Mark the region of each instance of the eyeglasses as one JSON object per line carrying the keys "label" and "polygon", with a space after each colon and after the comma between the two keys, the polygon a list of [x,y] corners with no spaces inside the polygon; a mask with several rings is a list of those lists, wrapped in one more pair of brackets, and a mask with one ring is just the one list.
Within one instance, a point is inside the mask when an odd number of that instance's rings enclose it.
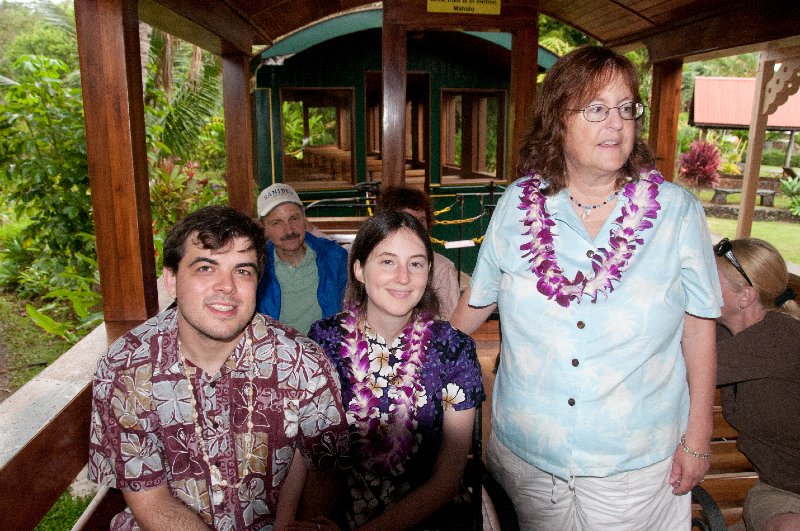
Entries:
{"label": "eyeglasses", "polygon": [[737,259],[733,253],[732,244],[728,238],[722,238],[714,247],[714,252],[717,257],[725,257],[744,278],[751,287],[753,284]]}
{"label": "eyeglasses", "polygon": [[574,112],[581,112],[586,120],[590,122],[602,122],[608,117],[611,109],[617,109],[621,118],[625,120],[634,120],[643,116],[646,108],[644,104],[636,102],[629,102],[616,107],[611,107],[601,104],[592,104],[580,109],[568,109]]}

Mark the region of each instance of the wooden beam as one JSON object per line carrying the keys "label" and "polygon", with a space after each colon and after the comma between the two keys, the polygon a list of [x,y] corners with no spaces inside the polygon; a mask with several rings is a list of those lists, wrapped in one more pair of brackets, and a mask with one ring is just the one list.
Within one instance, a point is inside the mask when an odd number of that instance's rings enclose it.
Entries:
{"label": "wooden beam", "polygon": [[654,63],[700,55],[733,48],[758,44],[796,36],[800,25],[800,11],[796,0],[754,0],[746,2],[734,2],[706,16],[693,19],[688,18],[656,34],[631,36],[622,41],[604,43],[612,47],[621,46],[639,41],[645,43],[649,51],[650,60]]}
{"label": "wooden beam", "polygon": [[249,56],[241,53],[222,56],[223,68],[223,97],[225,132],[225,142],[227,158],[226,179],[229,205],[246,214],[252,216],[255,212],[255,173],[254,142],[251,106],[249,62]]}
{"label": "wooden beam", "polygon": [[[536,93],[536,82],[538,71],[538,23],[515,30],[512,34],[510,105],[509,128],[511,132],[509,162],[505,176],[498,173],[498,178],[510,180],[515,179],[524,135],[531,126]],[[498,152],[497,157],[499,162],[502,154]],[[538,19],[538,14],[533,19]]]}
{"label": "wooden beam", "polygon": [[218,55],[236,52],[251,55],[255,41],[271,43],[271,38],[262,34],[252,25],[224,2],[199,2],[191,0],[139,0],[139,15],[143,21],[166,32]]}
{"label": "wooden beam", "polygon": [[158,307],[146,153],[142,80],[139,46],[138,21],[135,0],[74,0],[84,106],[87,154],[104,315],[107,322],[143,320],[155,314]]}
{"label": "wooden beam", "polygon": [[652,77],[651,110],[648,140],[650,147],[654,154],[657,168],[667,180],[672,181],[674,177],[675,165],[675,155],[677,147],[677,133],[680,104],[682,73],[682,60],[671,60],[654,64]]}
{"label": "wooden beam", "polygon": [[382,34],[383,92],[383,143],[381,151],[382,155],[382,186],[400,185],[405,182],[405,112],[407,61],[407,35],[406,28],[400,25],[388,22],[389,14],[400,4],[400,0],[384,1],[384,20]]}

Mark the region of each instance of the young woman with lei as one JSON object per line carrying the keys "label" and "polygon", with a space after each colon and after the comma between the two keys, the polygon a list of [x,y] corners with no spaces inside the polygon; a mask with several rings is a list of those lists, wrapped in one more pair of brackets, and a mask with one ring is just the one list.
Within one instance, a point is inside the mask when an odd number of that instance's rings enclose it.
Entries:
{"label": "young woman with lei", "polygon": [[[412,216],[404,212],[386,211],[368,220],[360,229],[350,251],[348,284],[343,313],[313,324],[309,336],[320,344],[339,372],[351,436],[352,467],[342,481],[338,506],[345,509],[347,525],[352,529],[377,530],[412,529],[424,521],[426,529],[437,528],[428,519],[452,500],[458,492],[469,449],[475,409],[485,398],[473,340],[435,317],[439,304],[431,287],[432,248],[425,228]],[[459,515],[470,517],[468,508]],[[324,530],[331,522],[320,521]]]}
{"label": "young woman with lei", "polygon": [[691,513],[688,493],[707,471],[712,419],[715,362],[713,318],[719,315],[720,297],[713,253],[702,206],[689,192],[667,181],[655,170],[653,156],[641,138],[644,105],[639,98],[638,75],[630,61],[603,47],[584,47],[565,55],[549,70],[537,99],[533,123],[521,153],[523,176],[511,185],[497,204],[481,247],[469,291],[461,300],[451,322],[459,329],[470,334],[497,307],[502,327],[502,354],[493,390],[492,433],[487,445],[487,465],[514,502],[521,529],[688,529]]}

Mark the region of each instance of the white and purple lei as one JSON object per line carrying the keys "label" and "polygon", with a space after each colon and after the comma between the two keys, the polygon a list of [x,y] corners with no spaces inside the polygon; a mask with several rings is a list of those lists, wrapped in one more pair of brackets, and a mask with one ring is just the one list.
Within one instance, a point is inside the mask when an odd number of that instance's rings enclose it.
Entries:
{"label": "white and purple lei", "polygon": [[541,191],[542,177],[535,172],[519,184],[522,189],[519,208],[525,212],[522,221],[526,228],[523,235],[531,237],[530,241],[520,246],[524,257],[531,263],[530,270],[538,277],[537,288],[540,293],[564,307],[568,307],[572,301],[579,305],[584,295],[590,296],[593,303],[597,301],[598,294],[602,292],[606,296],[615,289],[612,281],[619,282],[623,272],[629,268],[631,259],[636,249],[644,243],[641,232],[654,226],[650,219],[655,219],[661,207],[657,200],[660,185],[665,180],[657,170],[651,170],[641,174],[639,179],[630,181],[623,187],[622,196],[627,197],[627,202],[622,208],[622,214],[614,222],[615,227],[610,230],[609,249],[599,248],[592,258],[592,273],[585,275],[580,270],[572,281],[567,278],[558,264],[553,243],[553,235],[551,229],[555,224],[545,207],[546,198]]}
{"label": "white and purple lei", "polygon": [[[425,363],[427,349],[431,339],[431,327],[433,320],[430,315],[414,315],[403,331],[402,350],[388,380],[382,378],[376,379],[368,342],[359,324],[358,313],[354,308],[346,308],[342,322],[345,333],[340,352],[342,358],[349,361],[349,378],[354,396],[348,404],[348,423],[355,427],[367,462],[376,472],[396,475],[403,472],[404,461],[411,453],[416,443],[414,434],[417,427],[416,410],[427,403],[427,396],[419,376],[420,368]],[[389,415],[382,415],[379,407],[383,389],[388,385]]]}

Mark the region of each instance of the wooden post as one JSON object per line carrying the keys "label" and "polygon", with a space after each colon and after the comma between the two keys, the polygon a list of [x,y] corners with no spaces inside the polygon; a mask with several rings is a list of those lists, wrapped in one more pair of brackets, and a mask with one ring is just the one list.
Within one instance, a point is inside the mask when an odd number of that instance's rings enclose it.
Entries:
{"label": "wooden post", "polygon": [[785,167],[791,167],[791,161],[795,139],[796,139],[797,130],[790,130],[790,135],[788,143],[787,148],[784,164]]}
{"label": "wooden post", "polygon": [[655,156],[657,168],[667,180],[673,181],[675,172],[675,155],[677,147],[677,134],[680,105],[680,98],[682,75],[682,60],[669,60],[654,64],[652,85],[649,134],[648,142]]}
{"label": "wooden post", "polygon": [[[381,151],[382,155],[382,187],[386,188],[393,185],[402,185],[405,181],[405,120],[407,41],[406,28],[399,24],[388,21],[385,10],[382,37],[383,102],[383,143]],[[385,2],[384,9],[390,7],[390,2]]]}
{"label": "wooden post", "polygon": [[142,321],[155,314],[158,308],[153,239],[146,152],[142,79],[139,44],[137,0],[74,0],[84,106],[87,154],[104,316],[107,322],[131,322]]}
{"label": "wooden post", "polygon": [[[768,117],[793,94],[798,91],[800,76],[800,46],[792,48],[762,52],[756,80],[756,87],[748,137],[748,143],[741,198],[736,230],[736,238],[750,237],[753,222],[765,133]],[[777,63],[781,63],[781,67],[776,73],[775,68]]]}
{"label": "wooden post", "polygon": [[[516,178],[517,168],[523,136],[530,126],[536,94],[536,82],[538,71],[538,25],[532,24],[514,30],[512,34],[510,105],[509,128],[511,132],[509,162],[505,175],[497,177],[505,178],[510,181]],[[498,153],[496,158],[500,159],[502,154]]]}
{"label": "wooden post", "polygon": [[225,142],[227,157],[226,179],[229,205],[248,215],[254,215],[255,209],[255,181],[254,144],[251,107],[249,58],[246,54],[236,53],[223,55],[223,96],[225,131]]}

